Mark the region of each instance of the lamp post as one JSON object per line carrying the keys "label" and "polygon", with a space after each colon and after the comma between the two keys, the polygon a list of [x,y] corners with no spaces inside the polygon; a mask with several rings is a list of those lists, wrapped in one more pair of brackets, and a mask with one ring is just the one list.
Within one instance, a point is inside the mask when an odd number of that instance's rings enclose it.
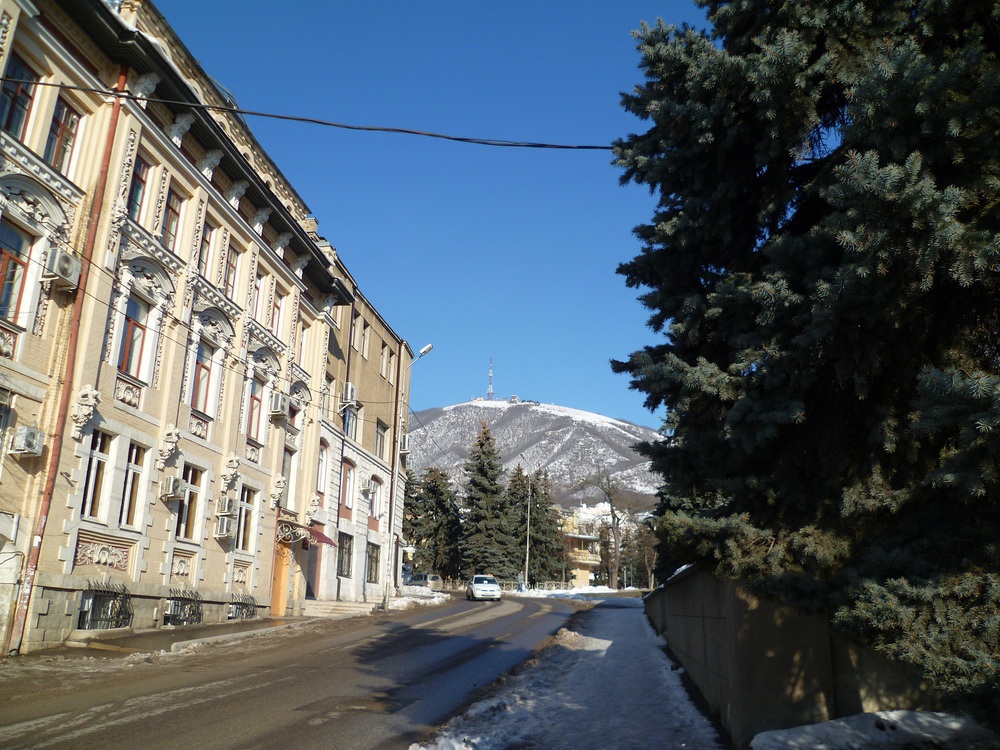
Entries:
{"label": "lamp post", "polygon": [[[526,535],[526,545],[524,569],[524,582],[526,589],[529,584],[530,537],[531,505],[531,473],[527,474],[527,512]],[[527,467],[527,461],[522,452],[519,457],[524,461]]]}
{"label": "lamp post", "polygon": [[[395,537],[395,506],[398,471],[401,415],[401,408],[400,403],[403,378],[403,373],[408,371],[414,363],[430,352],[433,348],[433,344],[427,344],[419,350],[418,354],[403,370],[397,365],[396,392],[395,396],[396,406],[394,416],[393,443],[393,450],[391,462],[388,532],[390,543],[386,550],[387,563],[382,610],[387,612],[390,596],[390,586],[394,577],[394,561],[398,554],[399,543],[392,544]],[[401,367],[401,356],[398,363]]]}

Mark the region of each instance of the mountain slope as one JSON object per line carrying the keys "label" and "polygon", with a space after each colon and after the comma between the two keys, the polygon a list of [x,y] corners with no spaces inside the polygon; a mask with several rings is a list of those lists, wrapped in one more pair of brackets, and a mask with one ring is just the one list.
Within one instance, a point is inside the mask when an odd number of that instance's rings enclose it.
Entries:
{"label": "mountain slope", "polygon": [[410,467],[418,473],[429,466],[446,470],[459,485],[463,481],[462,469],[483,420],[492,432],[508,473],[520,462],[527,472],[539,467],[549,470],[555,501],[567,507],[583,502],[590,504],[605,500],[603,494],[592,485],[600,467],[620,486],[624,499],[642,501],[651,508],[659,480],[649,469],[649,462],[632,448],[637,442],[656,439],[658,434],[651,429],[571,408],[539,403],[477,400],[455,405],[415,412],[410,422]]}

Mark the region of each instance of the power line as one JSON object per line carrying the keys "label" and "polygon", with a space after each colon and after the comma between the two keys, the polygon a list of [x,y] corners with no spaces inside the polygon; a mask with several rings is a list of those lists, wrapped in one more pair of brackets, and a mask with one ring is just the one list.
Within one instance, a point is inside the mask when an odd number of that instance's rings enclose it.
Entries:
{"label": "power line", "polygon": [[179,108],[196,109],[310,124],[353,131],[391,133],[447,140],[462,143],[499,147],[539,149],[602,151],[610,151],[614,148],[609,145],[559,144],[529,141],[518,141],[459,136],[402,127],[357,125],[304,116],[249,110],[233,106],[146,97],[137,97],[131,93],[51,82],[31,81],[2,77],[1,81],[44,86],[55,86],[65,89],[113,96],[137,102],[152,102]]}

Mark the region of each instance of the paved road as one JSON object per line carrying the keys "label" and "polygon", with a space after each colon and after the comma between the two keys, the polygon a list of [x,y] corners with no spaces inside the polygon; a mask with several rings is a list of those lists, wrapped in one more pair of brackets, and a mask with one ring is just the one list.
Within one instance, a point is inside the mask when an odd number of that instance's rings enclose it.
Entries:
{"label": "paved road", "polygon": [[577,605],[559,600],[511,599],[498,603],[455,601],[443,607],[355,620],[315,622],[179,653],[137,654],[124,658],[31,656],[0,662],[0,746],[6,749],[139,747],[149,750],[183,747],[214,748],[406,748],[457,712],[498,677],[528,657],[564,624]]}

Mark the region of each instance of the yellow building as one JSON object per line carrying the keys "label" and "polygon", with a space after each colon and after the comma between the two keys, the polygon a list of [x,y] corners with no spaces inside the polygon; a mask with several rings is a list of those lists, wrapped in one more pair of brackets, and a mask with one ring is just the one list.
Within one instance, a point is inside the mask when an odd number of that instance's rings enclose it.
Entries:
{"label": "yellow building", "polygon": [[571,512],[563,515],[563,529],[567,574],[567,583],[573,588],[582,588],[592,585],[592,580],[600,565],[601,560],[599,552],[599,537],[589,533],[581,527],[580,520],[577,514]]}
{"label": "yellow building", "polygon": [[58,646],[79,629],[128,627],[138,629],[300,612],[306,599],[378,600],[398,581],[402,486],[400,453],[412,351],[373,309],[328,242],[317,233],[318,222],[236,114],[202,106],[228,107],[235,102],[206,75],[152,4],[141,0],[0,0],[0,148],[0,439],[0,630],[5,654]]}

